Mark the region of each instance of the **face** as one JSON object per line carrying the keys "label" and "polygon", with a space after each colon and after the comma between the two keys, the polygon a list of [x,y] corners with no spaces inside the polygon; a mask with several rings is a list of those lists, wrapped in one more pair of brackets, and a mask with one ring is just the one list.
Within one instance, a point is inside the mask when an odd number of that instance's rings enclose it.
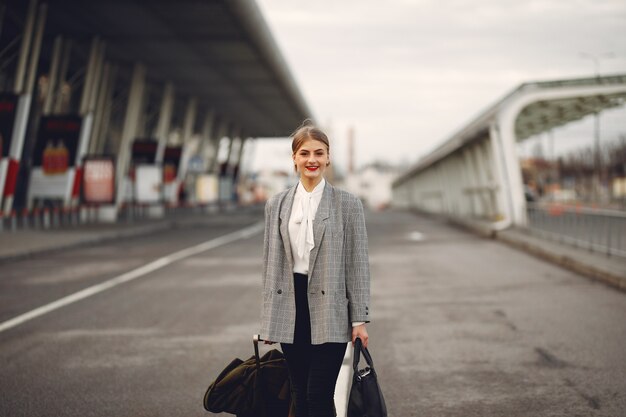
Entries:
{"label": "face", "polygon": [[308,139],[302,145],[295,153],[293,157],[297,170],[302,178],[308,178],[312,180],[321,178],[327,166],[330,161],[328,152],[325,144],[319,141]]}

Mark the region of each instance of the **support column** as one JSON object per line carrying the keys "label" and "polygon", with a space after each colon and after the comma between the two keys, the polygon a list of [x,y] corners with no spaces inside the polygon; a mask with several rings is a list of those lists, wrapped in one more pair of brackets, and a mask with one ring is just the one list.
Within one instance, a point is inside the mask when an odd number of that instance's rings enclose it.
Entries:
{"label": "support column", "polygon": [[232,126],[229,132],[230,144],[228,148],[228,153],[226,157],[225,164],[225,176],[231,176],[233,170],[232,159],[234,154],[233,151],[235,147],[236,139],[240,143],[239,137],[240,135],[241,129],[237,127]]}
{"label": "support column", "polygon": [[174,96],[174,88],[172,82],[168,82],[164,85],[157,124],[154,134],[157,140],[157,147],[155,155],[155,167],[158,168],[158,178],[152,185],[160,190],[160,200],[154,204],[150,204],[147,209],[147,213],[150,218],[161,218],[165,215],[164,198],[165,189],[163,179],[163,163],[164,155],[170,132],[173,109],[175,97]]}
{"label": "support column", "polygon": [[57,87],[59,75],[59,68],[61,59],[61,55],[63,43],[63,38],[59,34],[54,41],[51,62],[48,80],[48,88],[47,90],[43,108],[43,114],[48,115],[51,113],[54,100],[56,96]]}
{"label": "support column", "polygon": [[[224,133],[226,141],[224,143],[224,149],[223,146],[222,138],[219,139],[220,147],[218,154],[218,161],[219,195],[219,201],[222,203],[227,203],[226,207],[227,207],[232,198],[232,179],[230,175],[230,170],[229,165],[234,143],[234,127],[232,125],[226,125]],[[223,159],[219,157],[222,155],[226,155]]]}
{"label": "support column", "polygon": [[214,137],[211,140],[213,144],[215,151],[213,156],[210,161],[208,169],[209,173],[221,174],[220,169],[219,159],[222,148],[222,144],[221,139],[227,134],[228,128],[228,122],[222,118],[217,126]]}
{"label": "support column", "polygon": [[8,158],[0,164],[0,189],[2,193],[2,201],[0,207],[5,213],[9,213],[13,207],[14,195],[18,177],[19,163],[21,159],[30,110],[31,106],[33,87],[38,65],[43,34],[47,13],[47,4],[41,4],[37,9],[37,0],[31,0],[28,10],[16,73],[14,89],[15,93],[19,95],[11,141],[11,145]]}
{"label": "support column", "polygon": [[250,138],[246,138],[240,137],[240,145],[236,156],[233,162],[233,180],[236,181],[238,177],[242,170],[241,169],[241,164],[243,156],[244,150],[244,148],[249,139]]}
{"label": "support column", "polygon": [[112,89],[110,86],[112,71],[111,63],[104,63],[102,71],[102,75],[98,89],[99,93],[95,104],[94,115],[94,121],[88,154],[100,154],[99,150],[100,148],[100,133],[102,129],[102,124],[104,123],[105,109],[109,101],[112,94]]}
{"label": "support column", "polygon": [[232,166],[232,187],[233,197],[235,201],[239,202],[240,198],[238,191],[239,183],[241,178],[242,168],[241,164],[245,145],[246,146],[247,138],[244,139],[242,134],[240,134],[239,143],[239,148],[233,161]]}
{"label": "support column", "polygon": [[118,154],[116,169],[116,180],[117,184],[116,193],[116,208],[120,207],[126,197],[128,181],[128,172],[132,140],[135,138],[138,128],[138,123],[142,109],[145,86],[145,77],[146,71],[144,66],[139,63],[135,63],[133,70],[127,106],[126,114],[122,131],[120,148]]}
{"label": "support column", "polygon": [[63,98],[62,89],[65,83],[69,66],[71,55],[72,47],[72,43],[73,43],[71,39],[67,39],[63,45],[63,49],[61,61],[59,71],[59,80],[56,93],[55,91],[55,99],[53,103],[53,107],[52,111],[56,114],[62,113],[63,107]]}
{"label": "support column", "polygon": [[70,181],[72,184],[71,194],[66,197],[65,206],[78,205],[83,168],[82,169],[83,158],[86,154],[89,147],[89,142],[92,136],[92,132],[96,102],[104,58],[104,44],[99,38],[95,37],[92,41],[90,51],[90,55],[86,71],[85,81],[81,97],[80,108],[80,114],[82,117],[82,121],[76,157],[74,164],[73,179],[70,174]]}
{"label": "support column", "polygon": [[174,88],[172,82],[167,82],[164,89],[156,131],[156,137],[158,141],[158,144],[155,161],[156,165],[162,165],[164,153],[170,131],[174,100]]}
{"label": "support column", "polygon": [[113,96],[117,78],[118,66],[108,63],[105,64],[103,84],[101,88],[102,93],[100,96],[99,100],[101,100],[101,111],[96,110],[96,114],[101,113],[96,119],[96,124],[94,127],[94,138],[93,153],[99,155],[103,154],[106,148],[106,144],[108,137],[107,135],[111,118],[111,114],[113,106]]}
{"label": "support column", "polygon": [[193,97],[188,100],[183,123],[182,136],[182,153],[177,174],[177,180],[179,185],[182,184],[186,174],[188,162],[190,155],[188,148],[190,145],[190,140],[193,134],[196,119],[197,109],[197,101],[195,97]]}
{"label": "support column", "polygon": [[[216,118],[215,111],[216,110],[212,109],[206,112],[201,134],[201,139],[198,148],[197,154],[201,156],[204,161],[206,156],[207,164],[204,166],[208,168],[210,161],[217,152],[213,142],[212,135],[216,122]],[[207,153],[210,148],[212,152],[207,158]]]}
{"label": "support column", "polygon": [[24,91],[24,83],[26,75],[26,69],[33,36],[33,28],[35,24],[35,20],[37,7],[37,0],[30,0],[21,44],[16,72],[14,90],[18,95]]}
{"label": "support column", "polygon": [[497,212],[503,219],[502,227],[506,227],[512,223],[513,217],[513,211],[512,207],[513,203],[508,188],[509,181],[506,169],[506,160],[502,149],[499,129],[495,121],[490,124],[489,133],[494,165],[495,179],[497,186],[496,200],[497,202]]}

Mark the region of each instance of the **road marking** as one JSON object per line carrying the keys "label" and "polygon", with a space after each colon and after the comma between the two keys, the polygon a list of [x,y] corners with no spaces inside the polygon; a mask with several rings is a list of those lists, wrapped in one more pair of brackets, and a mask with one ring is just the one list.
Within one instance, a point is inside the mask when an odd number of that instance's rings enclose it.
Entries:
{"label": "road marking", "polygon": [[77,292],[13,318],[0,324],[0,332],[4,331],[17,326],[35,318],[41,316],[65,306],[124,283],[128,282],[181,260],[235,241],[251,237],[260,232],[264,229],[264,223],[260,222],[253,225],[237,231],[170,254],[170,255],[159,258],[147,264],[123,274],[103,282],[84,289]]}
{"label": "road marking", "polygon": [[417,231],[413,231],[407,235],[407,239],[411,241],[423,241],[425,238],[425,236],[421,233]]}

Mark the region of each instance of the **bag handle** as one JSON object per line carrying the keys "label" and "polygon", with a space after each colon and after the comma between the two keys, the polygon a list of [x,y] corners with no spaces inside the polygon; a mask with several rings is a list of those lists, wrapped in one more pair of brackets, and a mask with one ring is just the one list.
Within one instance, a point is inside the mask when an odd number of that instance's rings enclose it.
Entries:
{"label": "bag handle", "polygon": [[361,352],[362,352],[365,359],[370,368],[374,370],[374,364],[368,349],[363,347],[361,339],[358,336],[355,341],[354,349],[353,362],[353,368],[356,375],[358,372],[358,365],[360,360],[360,356]]}
{"label": "bag handle", "polygon": [[255,354],[255,358],[256,366],[257,371],[260,370],[261,365],[260,364],[260,358],[258,345],[259,341],[263,341],[263,339],[261,339],[260,334],[254,334],[253,337],[253,342]]}

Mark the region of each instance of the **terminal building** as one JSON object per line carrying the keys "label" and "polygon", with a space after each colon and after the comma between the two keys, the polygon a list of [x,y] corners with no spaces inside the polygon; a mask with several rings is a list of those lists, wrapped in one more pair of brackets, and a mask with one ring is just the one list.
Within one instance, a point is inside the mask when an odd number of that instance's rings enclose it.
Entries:
{"label": "terminal building", "polygon": [[140,203],[148,206],[156,217],[168,206],[185,202],[208,203],[231,200],[245,150],[253,138],[288,136],[311,113],[286,64],[254,0],[156,0],[152,1],[10,0],[0,5],[0,140],[3,146],[0,167],[1,210],[3,215],[50,208],[68,210],[87,205],[95,208],[99,221],[115,221],[127,206]]}

